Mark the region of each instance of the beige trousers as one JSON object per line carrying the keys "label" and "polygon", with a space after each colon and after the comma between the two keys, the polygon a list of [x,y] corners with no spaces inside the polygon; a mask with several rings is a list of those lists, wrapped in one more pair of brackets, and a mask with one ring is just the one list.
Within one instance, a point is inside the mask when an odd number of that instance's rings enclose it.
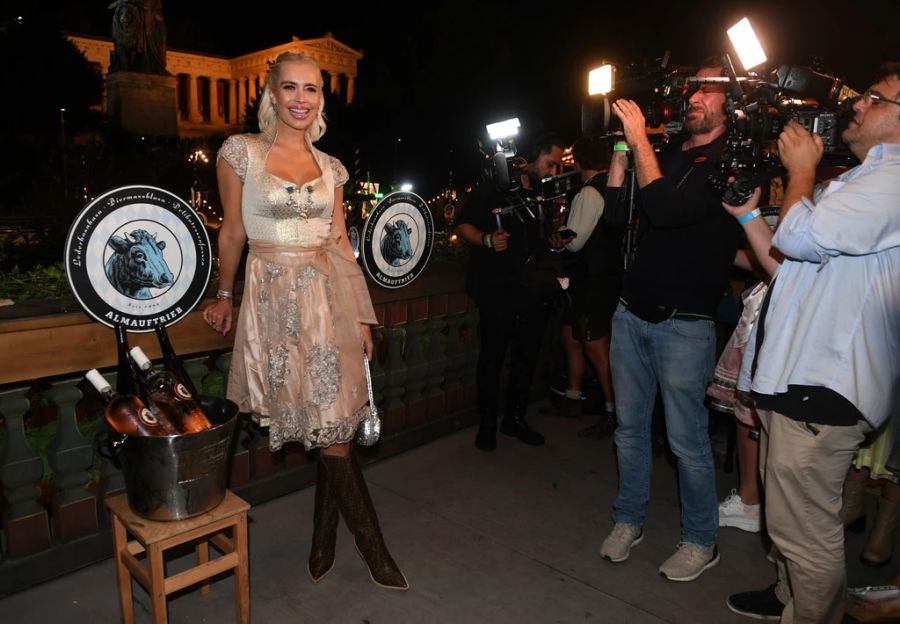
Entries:
{"label": "beige trousers", "polygon": [[765,512],[768,532],[784,559],[785,565],[779,567],[779,572],[786,571],[791,594],[781,618],[781,624],[838,624],[843,616],[846,579],[843,526],[839,518],[843,485],[854,454],[871,428],[864,420],[853,426],[833,426],[801,423],[774,411],[758,410],[764,436],[760,439],[760,465],[766,496]]}

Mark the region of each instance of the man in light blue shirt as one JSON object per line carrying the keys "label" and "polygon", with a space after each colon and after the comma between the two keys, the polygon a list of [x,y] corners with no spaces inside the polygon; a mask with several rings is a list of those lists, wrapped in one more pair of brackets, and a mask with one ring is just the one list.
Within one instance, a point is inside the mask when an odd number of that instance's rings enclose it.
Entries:
{"label": "man in light blue shirt", "polygon": [[766,516],[769,534],[783,556],[792,592],[780,620],[796,624],[841,622],[846,581],[843,526],[839,516],[843,484],[852,459],[867,433],[884,423],[900,403],[900,62],[884,65],[874,85],[853,105],[854,117],[842,137],[861,164],[813,192],[816,167],[823,153],[822,139],[791,123],[778,139],[779,155],[790,176],[773,245],[785,256],[750,341],[756,346],[751,387],[766,436],[759,447],[766,493]]}

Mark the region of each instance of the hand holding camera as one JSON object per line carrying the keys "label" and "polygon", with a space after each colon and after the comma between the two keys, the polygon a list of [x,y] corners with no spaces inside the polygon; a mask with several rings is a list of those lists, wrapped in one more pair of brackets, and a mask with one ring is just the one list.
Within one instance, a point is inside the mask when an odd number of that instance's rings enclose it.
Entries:
{"label": "hand holding camera", "polygon": [[509,233],[503,230],[497,230],[491,234],[491,246],[495,252],[504,252],[508,247],[508,243]]}
{"label": "hand holding camera", "polygon": [[751,196],[745,203],[737,205],[730,204],[726,201],[722,201],[723,208],[732,216],[739,220],[758,208],[759,201],[761,196],[761,189],[758,185],[753,191]]}
{"label": "hand holding camera", "polygon": [[622,122],[624,132],[626,141],[633,151],[637,142],[642,140],[647,141],[646,129],[645,127],[646,123],[644,115],[640,108],[634,101],[626,99],[619,99],[612,103],[612,109],[615,114]]}
{"label": "hand holding camera", "polygon": [[824,153],[824,145],[821,135],[810,133],[803,125],[790,121],[778,138],[778,145],[779,155],[782,163],[790,174],[807,173],[815,175],[815,170]]}
{"label": "hand holding camera", "polygon": [[570,229],[565,229],[552,233],[547,237],[548,243],[551,249],[558,250],[563,248],[577,236],[576,232]]}

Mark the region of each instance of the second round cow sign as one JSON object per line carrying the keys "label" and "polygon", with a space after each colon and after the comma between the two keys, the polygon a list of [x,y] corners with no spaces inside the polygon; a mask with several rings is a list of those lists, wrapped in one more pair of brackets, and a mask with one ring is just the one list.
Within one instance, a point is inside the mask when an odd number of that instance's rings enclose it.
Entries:
{"label": "second round cow sign", "polygon": [[408,285],[422,273],[431,255],[434,239],[434,227],[432,215],[425,201],[413,192],[397,191],[386,196],[375,206],[365,222],[360,249],[365,269],[372,279],[381,286],[394,289]]}

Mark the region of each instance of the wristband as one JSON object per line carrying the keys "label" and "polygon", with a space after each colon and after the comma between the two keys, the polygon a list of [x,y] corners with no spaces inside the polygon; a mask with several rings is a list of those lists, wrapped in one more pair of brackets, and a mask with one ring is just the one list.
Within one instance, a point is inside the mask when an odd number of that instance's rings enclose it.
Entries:
{"label": "wristband", "polygon": [[219,300],[226,299],[233,299],[233,292],[225,290],[219,289],[216,294],[216,298]]}
{"label": "wristband", "polygon": [[738,223],[742,225],[752,220],[761,215],[761,211],[757,208],[746,214],[738,218],[737,219]]}
{"label": "wristband", "polygon": [[614,152],[618,152],[621,151],[626,152],[630,151],[630,149],[626,142],[619,142],[614,145],[613,150]]}
{"label": "wristband", "polygon": [[490,249],[493,249],[492,233],[484,233],[482,236],[482,242],[484,246]]}

